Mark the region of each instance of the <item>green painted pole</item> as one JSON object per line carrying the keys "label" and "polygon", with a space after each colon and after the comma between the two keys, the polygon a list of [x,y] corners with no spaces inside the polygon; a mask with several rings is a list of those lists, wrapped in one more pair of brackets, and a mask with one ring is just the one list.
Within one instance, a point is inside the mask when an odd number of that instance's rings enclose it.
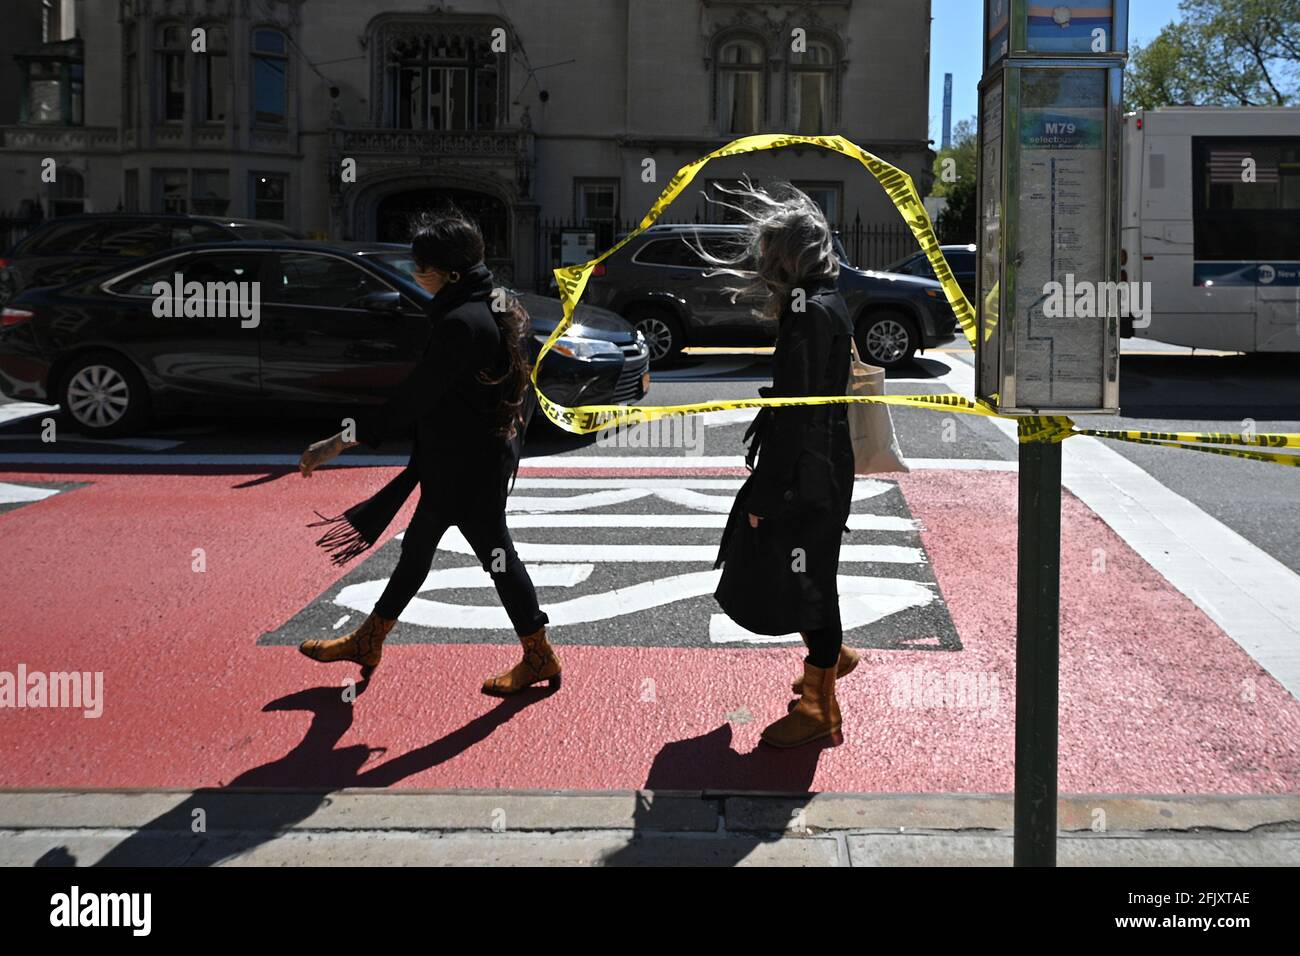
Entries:
{"label": "green painted pole", "polygon": [[1061,443],[1035,442],[1019,444],[1019,477],[1014,828],[1014,866],[1056,866],[1058,772],[1060,531],[1061,521]]}

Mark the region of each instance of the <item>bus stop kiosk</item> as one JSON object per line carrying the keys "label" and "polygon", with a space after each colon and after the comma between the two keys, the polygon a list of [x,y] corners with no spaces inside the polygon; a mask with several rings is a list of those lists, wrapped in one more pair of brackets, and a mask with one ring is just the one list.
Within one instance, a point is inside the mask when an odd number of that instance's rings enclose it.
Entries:
{"label": "bus stop kiosk", "polygon": [[[1128,0],[1088,0],[1071,3],[1035,3],[1028,0],[984,0],[984,74],[979,86],[978,243],[976,391],[979,398],[1004,415],[1018,417],[1117,413],[1120,327],[1117,303],[1128,301],[1119,286],[1122,73],[1127,56]],[[1056,861],[1058,743],[1061,445],[1058,441],[1019,444],[1014,863],[1018,866],[1053,866]]]}

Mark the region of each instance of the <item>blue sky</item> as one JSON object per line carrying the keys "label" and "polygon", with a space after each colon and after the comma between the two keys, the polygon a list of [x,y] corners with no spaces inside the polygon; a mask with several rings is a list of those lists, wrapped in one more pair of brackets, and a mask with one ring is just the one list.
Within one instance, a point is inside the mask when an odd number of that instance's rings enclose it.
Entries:
{"label": "blue sky", "polygon": [[[942,134],[943,80],[945,72],[953,72],[953,125],[962,119],[973,117],[977,110],[977,89],[982,69],[980,42],[983,4],[980,0],[932,0],[930,111],[930,135],[938,149]],[[1130,41],[1145,43],[1154,38],[1163,26],[1178,19],[1178,0],[1130,0]]]}

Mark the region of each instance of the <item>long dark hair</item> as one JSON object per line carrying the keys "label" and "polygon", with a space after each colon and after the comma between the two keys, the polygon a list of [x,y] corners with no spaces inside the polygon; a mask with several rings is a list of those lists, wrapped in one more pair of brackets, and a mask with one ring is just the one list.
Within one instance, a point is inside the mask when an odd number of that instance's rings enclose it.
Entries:
{"label": "long dark hair", "polygon": [[[478,380],[485,384],[504,386],[494,422],[494,435],[511,440],[523,425],[524,400],[530,379],[531,366],[525,342],[530,326],[530,318],[516,296],[507,294],[501,289],[494,289],[489,306],[500,333],[501,350],[492,368],[479,371]],[[483,261],[485,246],[479,226],[472,218],[451,205],[435,211],[421,214],[412,225],[412,255],[418,267],[463,273]]]}

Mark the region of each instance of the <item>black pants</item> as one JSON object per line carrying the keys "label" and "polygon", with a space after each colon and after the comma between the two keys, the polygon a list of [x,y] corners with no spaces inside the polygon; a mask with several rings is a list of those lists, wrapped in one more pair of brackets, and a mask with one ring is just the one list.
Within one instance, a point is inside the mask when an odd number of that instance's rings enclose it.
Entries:
{"label": "black pants", "polygon": [[539,607],[534,586],[514,547],[506,525],[504,507],[477,509],[474,514],[452,516],[439,506],[437,496],[427,495],[422,491],[420,500],[403,537],[399,561],[373,611],[377,616],[395,620],[421,587],[431,567],[438,543],[447,529],[453,525],[457,526],[473,549],[483,568],[489,572],[505,609],[517,633],[521,636],[536,633],[549,619]]}
{"label": "black pants", "polygon": [[838,621],[835,624],[817,629],[803,632],[809,648],[809,654],[805,657],[806,662],[814,666],[825,669],[834,668],[837,664],[842,644],[842,628]]}

